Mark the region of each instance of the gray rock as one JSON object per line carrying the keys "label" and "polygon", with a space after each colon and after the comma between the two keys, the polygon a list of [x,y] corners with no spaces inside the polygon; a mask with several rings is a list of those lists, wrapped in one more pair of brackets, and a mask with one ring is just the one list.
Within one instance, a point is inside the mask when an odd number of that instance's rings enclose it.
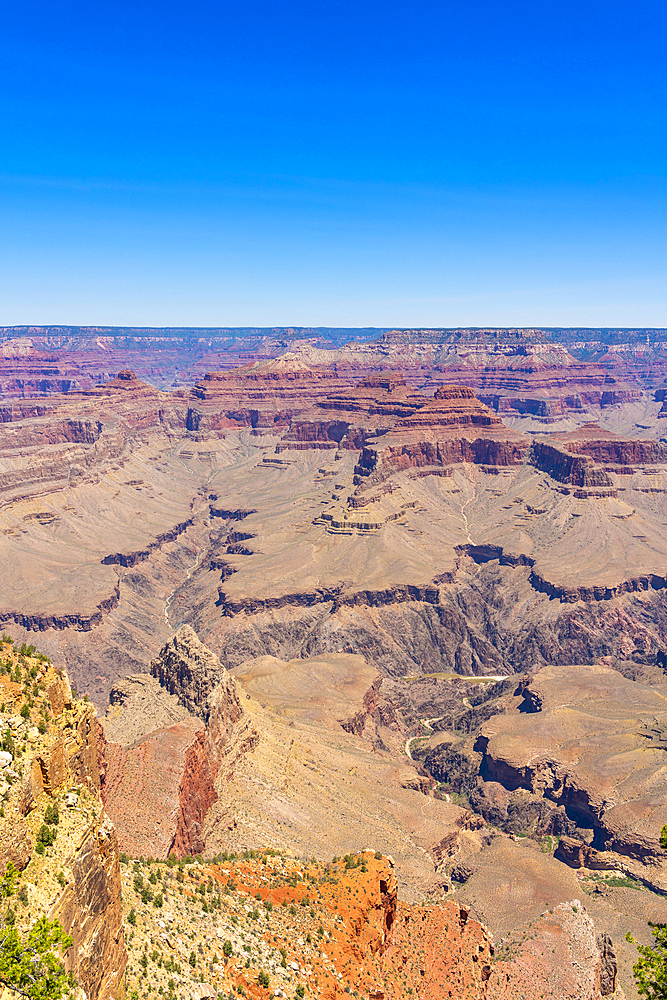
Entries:
{"label": "gray rock", "polygon": [[597,935],[596,941],[601,957],[600,963],[601,969],[601,993],[603,997],[613,995],[616,989],[617,961],[613,947],[613,943],[609,934],[604,931]]}

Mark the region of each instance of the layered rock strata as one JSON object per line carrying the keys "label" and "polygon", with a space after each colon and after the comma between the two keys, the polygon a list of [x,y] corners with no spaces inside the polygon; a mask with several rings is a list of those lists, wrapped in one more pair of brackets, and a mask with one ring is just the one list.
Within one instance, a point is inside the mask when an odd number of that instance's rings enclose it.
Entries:
{"label": "layered rock strata", "polygon": [[[0,462],[17,483],[6,483],[0,542],[9,578],[0,618],[22,639],[27,631],[42,630],[46,648],[101,705],[118,677],[149,668],[151,651],[183,623],[192,624],[229,667],[252,655],[303,656],[337,651],[364,652],[385,675],[452,669],[466,674],[514,672],[530,656],[538,662],[592,660],[601,655],[655,657],[667,648],[663,597],[667,551],[659,507],[667,491],[663,443],[634,440],[591,426],[571,434],[528,438],[508,428],[464,386],[431,386],[427,393],[386,372],[360,379],[351,367],[336,373],[284,367],[210,374],[191,392],[160,393],[125,371],[102,387],[22,406],[1,425]],[[493,549],[501,554],[497,564],[476,555]],[[308,444],[325,441],[334,447],[311,449]],[[34,431],[36,448],[24,448]]]}
{"label": "layered rock strata", "polygon": [[189,626],[182,626],[154,660],[151,668],[159,680],[149,676],[133,675],[111,691],[111,704],[104,721],[103,769],[102,792],[107,809],[117,828],[121,848],[132,855],[162,858],[199,854],[205,850],[204,822],[209,809],[218,798],[215,785],[222,750],[241,711],[235,685],[213,653],[202,644]]}
{"label": "layered rock strata", "polygon": [[510,686],[501,684],[485,692],[469,710],[445,713],[431,724],[442,735],[414,752],[443,789],[463,795],[485,820],[510,835],[529,834],[538,840],[550,836],[558,838],[556,857],[573,868],[625,873],[628,878],[661,894],[667,891],[667,856],[659,842],[660,831],[667,821],[662,787],[667,730],[662,689],[624,678],[619,672],[602,666],[548,666]]}
{"label": "layered rock strata", "polygon": [[[3,870],[10,860],[21,872],[19,897],[13,901],[18,929],[25,930],[40,916],[59,920],[74,942],[65,954],[65,964],[91,1000],[116,1000],[124,995],[125,946],[121,909],[119,854],[115,830],[104,811],[101,799],[97,747],[97,723],[92,704],[74,699],[66,676],[42,659],[20,654],[3,641],[3,671],[0,677],[4,741],[2,782],[5,798],[0,824],[0,863]],[[25,676],[25,686],[10,682],[4,672],[7,662]],[[32,709],[19,715],[21,707],[30,705],[26,692],[32,693]],[[46,829],[50,843],[44,846]],[[51,717],[45,721],[47,706]]]}

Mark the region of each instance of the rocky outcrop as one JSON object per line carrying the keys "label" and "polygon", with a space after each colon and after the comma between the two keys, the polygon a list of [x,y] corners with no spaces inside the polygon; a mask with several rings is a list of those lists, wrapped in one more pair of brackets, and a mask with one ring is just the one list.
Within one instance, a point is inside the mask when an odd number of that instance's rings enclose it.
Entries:
{"label": "rocky outcrop", "polygon": [[618,966],[612,940],[610,936],[607,932],[602,932],[597,935],[596,942],[601,957],[600,964],[600,990],[603,997],[611,996],[616,992],[616,982]]}
{"label": "rocky outcrop", "polygon": [[152,676],[133,675],[112,689],[109,709],[105,718],[104,768],[102,791],[106,807],[117,828],[121,848],[133,855],[165,858],[172,854],[179,856],[199,854],[205,849],[204,821],[209,808],[217,799],[215,783],[220,755],[241,712],[235,683],[214,654],[202,644],[189,626],[182,626],[152,662]]}
{"label": "rocky outcrop", "polygon": [[[18,929],[42,916],[59,920],[74,942],[65,955],[65,964],[91,1000],[119,1000],[123,996],[126,955],[121,912],[121,894],[118,846],[115,831],[101,805],[97,746],[98,726],[92,704],[73,698],[67,676],[41,659],[21,657],[26,678],[33,669],[37,693],[26,720],[18,713],[24,700],[23,689],[0,676],[3,732],[11,731],[14,759],[10,769],[4,759],[5,774],[13,783],[5,785],[5,800],[0,822],[0,866],[12,861],[23,873],[23,894],[29,902],[25,913],[15,904]],[[2,656],[15,664],[20,660],[12,647],[3,642]],[[39,837],[49,823],[53,844],[45,848]],[[52,713],[48,726],[40,713],[42,733],[35,725],[39,713],[48,707]]]}
{"label": "rocky outcrop", "polygon": [[299,447],[319,449],[337,448],[342,439],[347,433],[350,425],[347,421],[301,421],[293,425],[277,447],[277,453],[292,448],[300,449]]}
{"label": "rocky outcrop", "polygon": [[570,903],[563,903],[554,908],[553,913],[543,914],[530,937],[516,946],[515,954],[510,958],[495,962],[488,979],[485,1000],[519,1000],[523,997],[539,1000],[555,997],[567,997],[573,1000],[598,1000],[608,994],[602,991],[609,988],[609,952],[602,953],[597,941],[594,923],[576,898]]}
{"label": "rocky outcrop", "polygon": [[355,484],[360,485],[364,477],[369,477],[364,485],[365,489],[383,482],[390,476],[406,469],[448,465],[465,462],[505,467],[520,464],[525,454],[525,445],[520,439],[518,442],[479,437],[472,440],[465,438],[454,438],[446,440],[427,441],[383,446],[371,445],[364,447],[355,470]]}
{"label": "rocky outcrop", "polygon": [[491,975],[493,947],[490,935],[480,923],[470,918],[469,911],[452,901],[441,905],[412,906],[400,903],[389,946],[381,957],[383,993],[387,1000],[400,1000],[413,993],[428,1000],[449,996],[455,997],[464,996],[479,1000],[486,996],[487,983]]}
{"label": "rocky outcrop", "polygon": [[166,543],[173,541],[195,523],[192,517],[157,536],[145,549],[126,553],[117,553],[104,556],[101,560],[102,565],[120,565],[126,568],[130,568],[149,558],[152,553],[158,550]]}
{"label": "rocky outcrop", "polygon": [[528,938],[525,934],[514,943],[505,942],[499,955],[487,929],[470,915],[468,908],[453,901],[438,905],[399,905],[389,945],[381,957],[382,995],[389,1000],[401,1000],[412,993],[428,1000],[439,1000],[443,997],[467,997],[476,1000],[546,1000],[555,996],[583,1000],[598,1000],[611,994],[615,985],[615,957],[609,935],[596,936],[594,924],[578,900],[559,905],[536,921]]}
{"label": "rocky outcrop", "polygon": [[542,441],[537,441],[533,443],[532,454],[532,462],[537,468],[546,473],[559,482],[581,487],[613,487],[613,483],[607,474],[602,469],[596,468],[593,458],[588,455],[574,455],[564,448]]}
{"label": "rocky outcrop", "polygon": [[206,812],[216,798],[214,784],[217,767],[200,720],[191,717],[147,735],[139,742],[129,748],[109,741],[104,748],[104,778],[102,790],[106,810],[117,828],[120,848],[134,856],[165,858],[174,853],[179,856],[201,853],[205,846],[202,828]]}
{"label": "rocky outcrop", "polygon": [[6,624],[11,622],[28,631],[43,631],[50,629],[61,631],[67,629],[83,632],[89,632],[96,626],[102,623],[104,617],[110,613],[118,604],[120,599],[120,587],[118,581],[109,596],[100,601],[96,610],[88,614],[76,612],[62,614],[48,613],[26,613],[14,610],[6,610],[0,611],[0,624]]}
{"label": "rocky outcrop", "polygon": [[625,594],[652,590],[661,591],[667,588],[667,576],[656,574],[648,574],[621,581],[617,584],[610,586],[561,586],[544,579],[538,572],[532,571],[529,577],[530,584],[537,591],[566,603],[607,601]]}
{"label": "rocky outcrop", "polygon": [[164,646],[157,657],[151,663],[151,673],[165,690],[176,696],[181,704],[208,723],[211,718],[219,739],[226,737],[241,714],[241,708],[234,682],[213,652],[204,645],[190,626],[183,625]]}
{"label": "rocky outcrop", "polygon": [[486,406],[478,400],[472,388],[461,385],[443,385],[437,390],[432,399],[425,402],[415,413],[403,417],[396,423],[396,428],[419,429],[438,427],[503,427],[502,421]]}
{"label": "rocky outcrop", "polygon": [[172,854],[180,856],[202,853],[205,846],[203,826],[206,813],[216,798],[217,750],[224,742],[229,711],[222,684],[212,693],[210,731],[151,676],[134,674],[111,690],[111,703],[104,721],[102,794],[108,812],[116,826],[121,848],[132,855],[165,858]]}
{"label": "rocky outcrop", "polygon": [[121,908],[121,887],[118,844],[113,825],[106,819],[85,836],[71,863],[71,881],[49,915],[58,918],[73,939],[73,945],[66,955],[67,964],[89,997],[104,1000],[123,997],[126,955]]}
{"label": "rocky outcrop", "polygon": [[599,438],[589,440],[567,440],[567,450],[571,453],[588,456],[598,463],[611,463],[622,467],[642,465],[665,464],[667,460],[667,447],[662,441]]}
{"label": "rocky outcrop", "polygon": [[[438,589],[436,584],[428,585],[410,585],[396,586],[377,591],[369,590],[350,593],[341,593],[340,589],[329,591],[323,589],[304,593],[284,594],[279,597],[254,600],[232,601],[220,590],[218,605],[228,617],[242,612],[253,614],[290,607],[297,608],[306,608],[330,603],[332,612],[344,607],[378,607],[406,602],[425,602],[433,604],[438,603]],[[453,573],[449,581],[453,583]]]}
{"label": "rocky outcrop", "polygon": [[[580,667],[545,667],[529,682],[538,711],[496,716],[482,726],[474,748],[483,755],[479,773],[488,782],[497,782],[509,791],[523,789],[562,808],[570,821],[593,831],[592,843],[580,844],[565,837],[560,850],[562,858],[573,867],[618,867],[661,892],[667,890],[667,857],[658,842],[658,833],[667,820],[667,811],[658,789],[664,782],[664,753],[660,738],[653,747],[653,736],[646,734],[642,721],[649,715],[658,723],[664,723],[663,696],[656,690],[628,680],[615,671],[596,666]],[[624,768],[620,774],[608,765],[618,752],[623,754]],[[574,833],[562,823],[560,833]]]}

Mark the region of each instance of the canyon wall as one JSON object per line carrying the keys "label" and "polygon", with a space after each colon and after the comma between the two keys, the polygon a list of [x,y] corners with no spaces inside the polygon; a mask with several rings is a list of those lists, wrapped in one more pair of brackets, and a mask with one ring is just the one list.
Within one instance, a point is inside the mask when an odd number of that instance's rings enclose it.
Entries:
{"label": "canyon wall", "polygon": [[[27,705],[26,689],[0,675],[3,732],[13,760],[9,766],[5,756],[2,775],[6,798],[0,822],[0,864],[12,861],[20,871],[29,909],[24,913],[14,900],[17,924],[21,929],[40,915],[59,920],[74,942],[65,954],[65,964],[92,1000],[119,1000],[123,996],[126,956],[121,909],[119,856],[116,834],[101,804],[97,747],[97,722],[92,704],[74,699],[66,676],[38,658],[19,656],[9,644],[2,642],[2,655],[18,665],[33,689],[31,674],[39,694],[33,696],[33,706],[26,716],[18,713],[23,703]],[[52,844],[45,847],[43,833],[53,808],[59,817],[52,829]],[[38,709],[48,706],[51,719],[37,725]]]}
{"label": "canyon wall", "polygon": [[218,799],[215,787],[221,752],[242,712],[234,682],[211,651],[200,642],[190,626],[182,626],[152,660],[152,676],[131,676],[111,691],[111,705],[103,722],[105,736],[101,742],[103,763],[102,794],[107,809],[116,826],[121,849],[134,856],[163,857],[197,855],[205,851],[204,822],[210,806]]}

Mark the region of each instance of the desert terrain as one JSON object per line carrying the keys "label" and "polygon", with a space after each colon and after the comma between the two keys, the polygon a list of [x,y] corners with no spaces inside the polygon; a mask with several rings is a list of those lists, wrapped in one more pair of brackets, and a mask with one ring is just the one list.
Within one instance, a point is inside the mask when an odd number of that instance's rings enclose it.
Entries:
{"label": "desert terrain", "polygon": [[[16,643],[34,644],[97,709],[97,792],[127,858],[257,857],[301,858],[298,879],[326,881],[330,859],[354,855],[369,870],[368,907],[377,857],[390,858],[399,907],[420,907],[421,938],[395,915],[370,964],[346,982],[361,995],[400,997],[401,954],[424,955],[464,911],[490,971],[479,977],[452,936],[446,974],[471,996],[546,996],[557,967],[563,996],[636,996],[627,931],[647,943],[649,920],[667,920],[667,854],[663,849],[667,736],[667,440],[662,440],[667,370],[663,332],[616,331],[362,331],[348,344],[337,331],[228,332],[185,354],[180,330],[160,368],[160,346],[131,343],[127,333],[68,333],[7,330],[0,381],[0,554],[4,567],[0,625]],[[315,995],[335,996],[341,967],[330,949]],[[446,996],[441,979],[422,975],[409,987],[424,998]],[[215,886],[225,873],[215,866],[200,876]],[[148,910],[141,934],[159,936]],[[95,351],[109,353],[109,367],[95,368]],[[294,863],[270,862],[286,880]],[[276,995],[292,996],[289,976]]]}

